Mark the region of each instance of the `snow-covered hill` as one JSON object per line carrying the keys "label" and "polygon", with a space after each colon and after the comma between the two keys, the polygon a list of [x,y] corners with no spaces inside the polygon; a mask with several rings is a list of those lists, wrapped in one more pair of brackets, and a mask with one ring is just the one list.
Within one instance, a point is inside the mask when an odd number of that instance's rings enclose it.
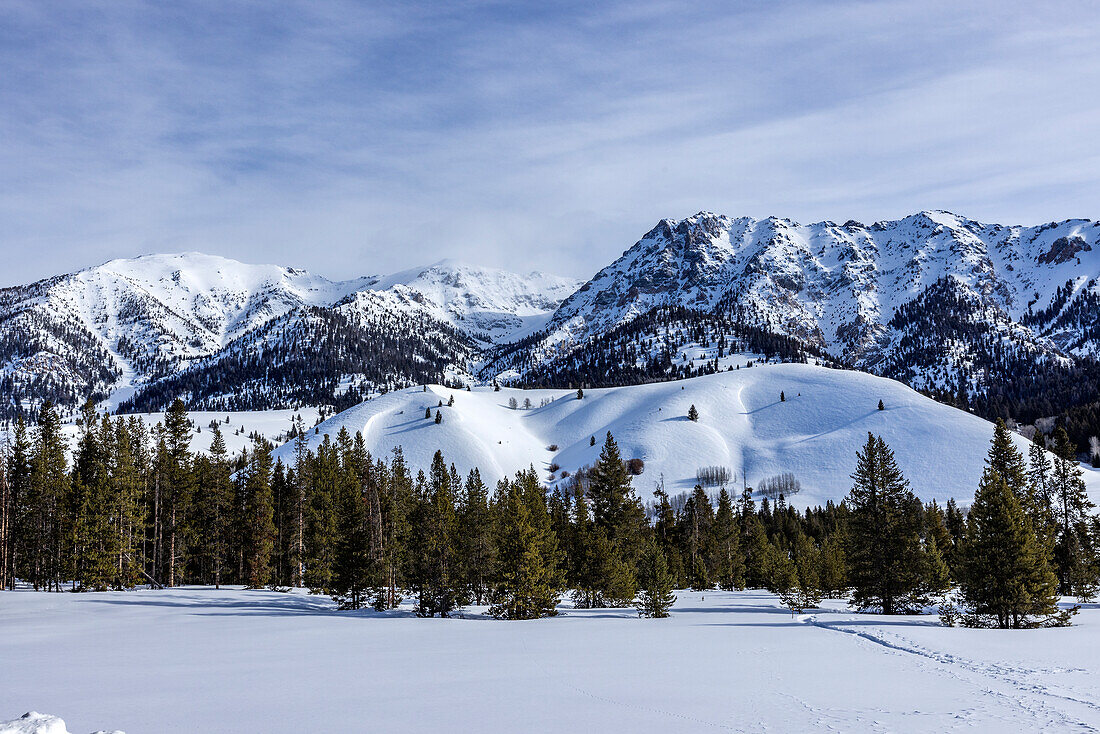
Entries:
{"label": "snow-covered hill", "polygon": [[[588,390],[578,401],[575,391],[474,388],[471,392],[434,386],[401,390],[362,403],[323,422],[308,436],[312,448],[345,426],[351,434],[361,430],[370,450],[378,456],[400,445],[412,467],[428,467],[436,449],[463,472],[477,466],[488,482],[532,465],[552,482],[561,480],[561,469],[572,472],[597,460],[605,433],[612,432],[626,457],[645,461],[644,473],[633,480],[641,496],[648,497],[661,477],[671,495],[692,488],[700,466],[726,466],[736,478],[730,488],[737,491],[784,472],[794,472],[803,489],[790,503],[806,507],[842,499],[849,490],[855,455],[870,432],[883,436],[895,451],[900,465],[922,499],[971,501],[994,427],[985,420],[934,401],[893,380],[856,372],[799,364],[761,365],[677,382]],[[292,463],[293,447],[285,444],[275,454]],[[1100,472],[1089,471],[1091,487],[1100,493]],[[691,404],[700,412],[698,423],[685,417]],[[435,412],[442,413],[442,423],[434,423]],[[1023,437],[1016,437],[1022,450],[1027,450]],[[519,409],[508,407],[513,398]],[[876,409],[881,399],[886,410]]]}

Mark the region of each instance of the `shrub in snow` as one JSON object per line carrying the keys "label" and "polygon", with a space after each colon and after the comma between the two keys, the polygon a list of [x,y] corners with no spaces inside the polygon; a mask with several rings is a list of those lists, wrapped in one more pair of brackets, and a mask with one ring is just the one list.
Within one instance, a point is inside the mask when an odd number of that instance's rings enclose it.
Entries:
{"label": "shrub in snow", "polygon": [[641,458],[632,458],[626,461],[627,470],[631,475],[636,476],[643,474],[645,463]]}

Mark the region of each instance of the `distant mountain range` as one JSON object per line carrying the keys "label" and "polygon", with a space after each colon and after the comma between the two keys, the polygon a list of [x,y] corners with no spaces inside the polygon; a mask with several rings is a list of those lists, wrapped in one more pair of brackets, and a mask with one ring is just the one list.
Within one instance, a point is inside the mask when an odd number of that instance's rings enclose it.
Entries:
{"label": "distant mountain range", "polygon": [[90,397],[124,409],[155,410],[180,394],[195,407],[214,409],[286,407],[306,403],[346,406],[368,393],[427,382],[494,381],[551,386],[620,384],[658,380],[726,368],[706,347],[762,353],[793,361],[812,355],[826,363],[893,377],[945,400],[988,414],[1007,413],[1028,419],[1070,411],[1069,420],[1095,423],[1100,339],[1100,223],[1080,219],[1029,227],[986,224],[938,210],[868,225],[855,222],[801,225],[786,219],[731,218],[704,212],[683,220],[664,219],[620,257],[584,283],[538,273],[522,275],[448,261],[395,274],[335,282],[292,268],[252,265],[195,253],[125,259],[0,292],[0,416],[31,413],[44,398],[71,408]]}

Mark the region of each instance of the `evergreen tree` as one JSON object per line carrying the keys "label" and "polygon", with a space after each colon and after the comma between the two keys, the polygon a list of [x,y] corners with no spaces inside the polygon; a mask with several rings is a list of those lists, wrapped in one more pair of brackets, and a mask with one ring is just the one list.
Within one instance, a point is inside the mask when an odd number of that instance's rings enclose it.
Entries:
{"label": "evergreen tree", "polygon": [[688,562],[689,580],[693,590],[706,590],[712,587],[710,575],[710,560],[715,555],[714,540],[714,519],[713,508],[705,491],[697,484],[684,506],[682,524],[682,533],[685,549],[685,558]]}
{"label": "evergreen tree", "polygon": [[966,536],[962,547],[961,588],[963,599],[971,609],[964,619],[969,626],[994,626],[1002,628],[1016,628],[1068,623],[1068,614],[1057,610],[1057,579],[1049,568],[1044,552],[1022,510],[1015,494],[995,470],[988,469],[983,477],[968,515]]}
{"label": "evergreen tree", "polygon": [[262,588],[272,582],[272,560],[275,533],[273,500],[271,488],[272,462],[271,454],[272,446],[265,439],[255,439],[243,480],[243,506],[242,511],[244,574],[244,582],[251,588]]}
{"label": "evergreen tree", "polygon": [[846,537],[843,531],[837,531],[826,538],[821,545],[820,552],[819,582],[822,594],[830,598],[838,598],[844,595],[848,590],[847,567],[845,553]]}
{"label": "evergreen tree", "polygon": [[506,619],[531,619],[554,615],[563,584],[557,540],[552,531],[543,488],[533,467],[518,474],[513,482],[503,481],[500,486],[500,523],[497,535],[498,581],[493,591],[490,615]]}
{"label": "evergreen tree", "polygon": [[37,536],[31,500],[32,454],[31,441],[23,419],[19,418],[15,424],[7,460],[7,473],[6,477],[10,507],[10,530],[8,538],[8,550],[6,556],[6,571],[4,575],[6,587],[13,590],[18,571],[23,568],[22,578],[34,581],[35,576],[32,565],[27,561],[37,556],[32,544]]}
{"label": "evergreen tree", "polygon": [[804,534],[798,533],[790,553],[772,544],[769,549],[768,578],[767,589],[779,597],[781,603],[794,614],[801,614],[805,609],[817,607],[822,597],[818,572],[820,563],[817,549]]}
{"label": "evergreen tree", "polygon": [[34,589],[61,590],[62,573],[68,569],[64,556],[65,505],[69,496],[70,484],[65,443],[61,430],[60,418],[52,404],[46,401],[40,412],[31,455],[31,470],[28,497],[31,536],[28,542],[32,549],[29,570]]}
{"label": "evergreen tree", "polygon": [[664,553],[655,545],[651,545],[644,558],[641,582],[641,588],[635,601],[635,606],[640,617],[657,618],[667,618],[677,597],[672,593],[673,582]]}
{"label": "evergreen tree", "polygon": [[745,551],[745,585],[750,588],[765,588],[768,578],[770,544],[763,524],[755,512],[742,515],[742,529],[743,547]]}
{"label": "evergreen tree", "polygon": [[355,443],[348,442],[345,432],[343,441],[338,439],[341,465],[341,476],[334,499],[335,525],[335,547],[333,553],[332,582],[332,596],[342,610],[357,610],[366,605],[373,578],[374,565],[371,550],[371,530],[367,504],[364,495],[366,465],[369,460],[361,434],[357,434]]}
{"label": "evergreen tree", "polygon": [[1028,483],[1027,466],[1023,456],[1013,443],[1010,433],[1003,419],[997,419],[994,432],[986,461],[986,470],[997,473],[1008,487],[1016,496],[1018,500],[1022,502],[1026,496]]}
{"label": "evergreen tree", "polygon": [[588,499],[591,503],[593,518],[593,551],[599,553],[597,567],[603,575],[597,579],[596,588],[608,603],[629,604],[636,594],[636,564],[648,526],[645,511],[633,491],[631,479],[613,436],[608,432],[599,460],[589,473]]}
{"label": "evergreen tree", "polygon": [[333,559],[336,531],[335,499],[341,479],[341,469],[338,449],[328,434],[324,434],[316,453],[309,456],[307,496],[307,504],[305,510],[305,541],[306,559],[304,581],[313,593],[327,593],[331,588]]}
{"label": "evergreen tree", "polygon": [[1060,427],[1055,431],[1054,444],[1055,459],[1053,463],[1052,482],[1056,536],[1054,551],[1055,571],[1058,578],[1059,594],[1074,594],[1090,585],[1087,571],[1088,562],[1083,552],[1081,535],[1084,530],[1088,512],[1093,506],[1087,495],[1082,470],[1077,461],[1076,449],[1065,430]]}
{"label": "evergreen tree", "polygon": [[717,559],[715,571],[715,578],[720,588],[727,591],[744,588],[744,559],[741,551],[739,538],[740,530],[733,508],[732,499],[724,486],[719,493],[718,505],[715,515],[713,529],[714,542]]}
{"label": "evergreen tree", "polygon": [[182,400],[177,398],[166,412],[163,425],[163,450],[159,476],[159,496],[164,508],[160,511],[166,556],[167,574],[167,586],[177,585],[177,568],[184,551],[184,539],[183,535],[185,514],[193,492],[192,457],[190,443],[193,426]]}
{"label": "evergreen tree", "polygon": [[699,413],[693,403],[689,408],[687,415],[688,419],[694,422],[698,421],[699,417]]}
{"label": "evergreen tree", "polygon": [[458,519],[464,582],[465,587],[473,597],[476,604],[484,604],[489,588],[490,572],[495,560],[495,547],[493,541],[493,520],[488,501],[488,490],[481,478],[479,470],[475,468],[470,471],[465,483]]}
{"label": "evergreen tree", "polygon": [[862,451],[857,454],[857,468],[852,476],[854,484],[845,502],[850,512],[848,561],[849,579],[853,592],[851,603],[859,609],[878,609],[884,614],[907,613],[921,608],[929,600],[928,566],[921,541],[921,522],[919,504],[897,466],[892,452],[882,439],[870,434]]}
{"label": "evergreen tree", "polygon": [[428,617],[438,614],[444,618],[462,605],[463,597],[460,588],[460,568],[457,556],[457,516],[450,476],[441,452],[437,451],[433,457],[429,480],[418,478],[417,500],[413,526],[414,531],[413,564],[409,585],[418,595],[417,615]]}

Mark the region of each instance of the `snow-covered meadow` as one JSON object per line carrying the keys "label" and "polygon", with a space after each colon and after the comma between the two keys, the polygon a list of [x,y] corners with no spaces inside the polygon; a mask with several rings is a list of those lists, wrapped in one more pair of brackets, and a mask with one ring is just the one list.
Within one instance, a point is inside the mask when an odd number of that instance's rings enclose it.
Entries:
{"label": "snow-covered meadow", "polygon": [[1090,731],[1100,728],[1100,605],[1087,605],[1070,628],[1021,631],[947,629],[933,616],[891,617],[851,614],[840,601],[796,618],[765,591],[681,593],[670,619],[642,620],[631,610],[573,610],[565,603],[558,617],[527,622],[491,621],[480,608],[468,608],[461,619],[417,619],[405,608],[388,613],[335,611],[326,596],[231,589],[180,588],[171,590],[76,594],[8,593],[0,606],[0,721],[33,709],[61,716],[73,734],[119,729],[133,734],[255,731],[267,734],[360,731],[544,732],[850,731],[945,732]]}

